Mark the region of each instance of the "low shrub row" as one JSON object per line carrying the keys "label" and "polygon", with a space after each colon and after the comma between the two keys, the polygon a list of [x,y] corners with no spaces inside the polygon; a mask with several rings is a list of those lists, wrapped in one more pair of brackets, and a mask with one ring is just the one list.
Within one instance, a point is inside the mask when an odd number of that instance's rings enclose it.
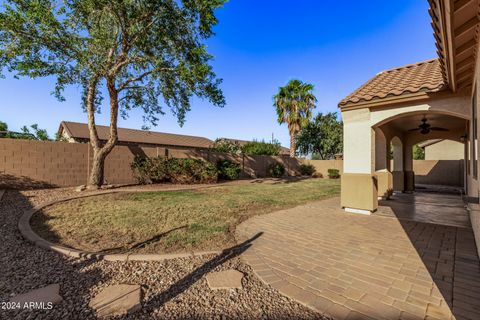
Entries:
{"label": "low shrub row", "polygon": [[199,159],[193,159],[187,158],[183,159],[179,158],[151,157],[136,156],[131,166],[134,174],[140,184],[145,184],[165,182],[190,184],[199,183],[213,183],[217,181],[218,177],[218,170],[212,163]]}
{"label": "low shrub row", "polygon": [[229,160],[219,160],[216,165],[201,159],[181,158],[173,158],[136,156],[131,166],[134,175],[140,184],[148,184],[166,182],[186,184],[205,183],[215,183],[218,179],[231,180],[238,179],[241,171],[240,165]]}
{"label": "low shrub row", "polygon": [[[143,184],[160,183],[165,182],[185,184],[208,183],[215,183],[218,179],[227,180],[234,180],[239,178],[241,171],[241,165],[228,159],[219,160],[215,165],[202,159],[184,158],[173,158],[136,156],[131,166],[134,174],[139,183]],[[285,167],[282,163],[274,162],[267,167],[267,176],[277,178],[279,178],[285,175]],[[316,172],[315,167],[310,164],[302,164],[300,167],[300,174],[304,176],[309,176],[317,178],[322,178],[321,173]],[[328,169],[328,175],[330,179],[340,178],[339,170],[335,169]]]}

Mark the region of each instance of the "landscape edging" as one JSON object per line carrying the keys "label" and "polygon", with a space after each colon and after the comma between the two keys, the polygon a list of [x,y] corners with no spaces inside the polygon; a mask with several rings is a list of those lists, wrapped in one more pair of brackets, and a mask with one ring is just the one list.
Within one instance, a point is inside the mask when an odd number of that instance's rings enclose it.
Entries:
{"label": "landscape edging", "polygon": [[[218,254],[222,252],[221,250],[193,252],[189,253],[155,254],[128,253],[124,254],[107,254],[91,252],[70,248],[55,244],[44,239],[34,232],[30,225],[31,217],[40,210],[48,206],[58,203],[76,199],[99,195],[126,192],[145,192],[145,190],[110,190],[106,191],[101,191],[94,193],[72,196],[40,204],[23,213],[18,222],[18,228],[23,237],[37,246],[41,248],[54,251],[70,257],[79,258],[84,258],[111,261],[160,261],[179,258],[195,257],[212,254]],[[170,190],[161,190],[165,192]],[[171,190],[175,191],[179,190]]]}

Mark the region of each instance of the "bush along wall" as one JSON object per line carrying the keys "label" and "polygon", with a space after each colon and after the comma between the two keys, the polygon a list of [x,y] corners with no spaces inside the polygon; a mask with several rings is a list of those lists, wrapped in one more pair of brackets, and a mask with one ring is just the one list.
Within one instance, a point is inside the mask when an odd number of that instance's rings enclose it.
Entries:
{"label": "bush along wall", "polygon": [[316,171],[315,167],[313,165],[309,164],[301,164],[300,167],[300,174],[304,176],[312,176]]}
{"label": "bush along wall", "polygon": [[218,172],[219,179],[228,180],[233,180],[238,179],[241,171],[241,167],[240,164],[224,159],[226,160],[218,160],[216,165]]}
{"label": "bush along wall", "polygon": [[131,166],[135,177],[139,183],[144,184],[167,182],[183,184],[208,183],[215,183],[218,179],[218,172],[216,167],[211,163],[201,159],[185,158],[174,158],[156,157],[150,158],[142,156],[136,156]]}
{"label": "bush along wall", "polygon": [[340,178],[340,173],[338,169],[328,169],[328,175],[330,179],[336,179]]}
{"label": "bush along wall", "polygon": [[285,166],[282,164],[278,162],[277,162],[270,164],[267,169],[267,176],[277,178],[284,176],[285,172]]}

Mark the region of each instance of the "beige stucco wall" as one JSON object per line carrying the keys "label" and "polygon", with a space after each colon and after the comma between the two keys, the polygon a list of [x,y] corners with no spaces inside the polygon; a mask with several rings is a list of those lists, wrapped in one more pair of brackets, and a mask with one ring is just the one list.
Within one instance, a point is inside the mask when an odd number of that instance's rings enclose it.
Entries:
{"label": "beige stucco wall", "polygon": [[[375,170],[375,132],[373,128],[379,126],[400,115],[406,115],[425,112],[424,111],[436,112],[463,118],[469,118],[470,102],[469,96],[457,96],[444,97],[424,102],[417,102],[407,103],[386,107],[378,107],[370,109],[366,108],[342,111],[342,116],[344,123],[344,171],[348,173],[373,173]],[[437,136],[441,137],[446,135],[441,133],[431,133],[432,138]],[[393,138],[393,136],[386,139]]]}
{"label": "beige stucco wall", "polygon": [[360,109],[342,112],[342,118],[344,122],[344,151],[343,155],[344,159],[344,172],[351,173],[358,173],[371,174],[374,172],[375,152],[374,154],[375,146],[375,133],[371,126],[371,115],[369,109]]}
{"label": "beige stucco wall", "polygon": [[447,185],[463,187],[464,173],[464,164],[463,160],[413,160],[413,170],[415,174],[415,183],[420,184]]}
{"label": "beige stucco wall", "polygon": [[443,141],[425,147],[425,160],[459,160],[464,159],[464,144],[456,141],[448,140],[441,140]]}

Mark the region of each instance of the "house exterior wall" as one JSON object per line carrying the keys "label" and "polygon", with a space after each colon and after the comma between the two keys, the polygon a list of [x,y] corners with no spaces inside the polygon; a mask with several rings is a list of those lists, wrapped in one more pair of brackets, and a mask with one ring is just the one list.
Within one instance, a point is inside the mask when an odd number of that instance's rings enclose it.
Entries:
{"label": "house exterior wall", "polygon": [[459,142],[450,140],[441,140],[443,141],[425,147],[425,160],[460,160],[464,159],[464,151],[465,145]]}
{"label": "house exterior wall", "polygon": [[[466,144],[465,161],[466,171],[468,201],[471,202],[471,207],[475,209],[470,211],[470,218],[476,241],[478,254],[480,255],[480,215],[479,196],[479,189],[478,176],[480,173],[479,161],[480,155],[480,151],[478,145],[478,140],[474,137],[480,137],[479,126],[475,125],[476,119],[480,119],[480,107],[478,104],[480,97],[480,55],[477,54],[474,77],[470,99],[470,113],[471,117],[469,123],[469,131],[468,140]],[[477,46],[477,53],[479,48]],[[474,131],[476,126],[476,132]]]}

